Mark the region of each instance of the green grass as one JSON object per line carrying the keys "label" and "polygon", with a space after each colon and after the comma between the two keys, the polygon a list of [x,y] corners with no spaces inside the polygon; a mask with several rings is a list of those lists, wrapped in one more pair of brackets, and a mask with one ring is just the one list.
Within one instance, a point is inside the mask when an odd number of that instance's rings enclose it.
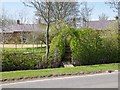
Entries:
{"label": "green grass", "polygon": [[[29,52],[33,52],[33,48],[16,48],[18,49],[14,48],[4,48],[5,51],[18,51]],[[45,52],[45,47],[41,47],[43,48],[34,48],[34,52]]]}
{"label": "green grass", "polygon": [[5,79],[16,79],[21,78],[25,77],[23,78],[28,77],[36,77],[47,76],[54,75],[69,74],[78,73],[82,71],[83,72],[89,73],[98,71],[99,70],[105,71],[108,70],[118,70],[118,63],[113,63],[111,64],[100,64],[94,65],[84,66],[80,66],[68,68],[59,68],[47,69],[33,70],[28,70],[16,71],[4,72],[0,72],[1,75],[2,73],[2,77],[3,81]]}
{"label": "green grass", "polygon": [[[31,48],[16,48],[18,49],[14,48],[4,48],[4,51],[13,52],[33,52],[33,49]],[[34,53],[40,54],[41,55],[45,55],[45,49],[47,48],[43,47],[41,48],[34,48]]]}

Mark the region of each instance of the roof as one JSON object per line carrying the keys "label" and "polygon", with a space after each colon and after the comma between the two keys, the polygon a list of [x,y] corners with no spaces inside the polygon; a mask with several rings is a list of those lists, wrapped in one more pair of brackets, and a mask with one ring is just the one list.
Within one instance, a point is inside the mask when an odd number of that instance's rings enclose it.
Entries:
{"label": "roof", "polygon": [[91,28],[97,30],[106,30],[108,25],[112,24],[115,20],[102,20],[98,21],[89,21],[88,24],[88,28]]}
{"label": "roof", "polygon": [[[21,31],[27,32],[36,31],[40,31],[41,30],[40,26],[39,26],[36,24],[19,24],[21,25],[16,24],[14,25],[12,25],[5,28],[3,28],[4,32],[8,33],[17,32],[23,32]],[[0,34],[2,31],[2,27],[0,27]],[[42,27],[42,29],[43,29],[43,28]]]}
{"label": "roof", "polygon": [[[39,31],[44,29],[43,25],[44,26],[42,23],[41,26],[39,26],[36,24],[19,24],[21,25],[16,24],[14,25],[9,26],[6,28],[4,28],[4,31],[7,33],[20,32],[24,31],[25,32],[30,32],[34,30],[35,31]],[[109,25],[115,21],[116,20],[101,20],[99,21],[89,21],[88,24],[88,28],[91,28],[97,30],[106,30],[108,25]],[[0,27],[0,33],[2,33],[2,27]]]}

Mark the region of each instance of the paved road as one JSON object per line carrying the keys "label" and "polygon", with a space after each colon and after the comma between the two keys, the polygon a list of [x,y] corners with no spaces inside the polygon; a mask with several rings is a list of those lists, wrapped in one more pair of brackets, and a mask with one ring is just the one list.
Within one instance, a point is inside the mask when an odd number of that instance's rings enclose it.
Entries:
{"label": "paved road", "polygon": [[7,84],[3,84],[2,87],[5,88],[118,88],[118,73],[110,73],[112,74],[108,73],[110,74],[105,73],[105,74],[90,75],[84,76],[77,76],[65,77],[53,78],[40,80],[30,81],[15,83]]}

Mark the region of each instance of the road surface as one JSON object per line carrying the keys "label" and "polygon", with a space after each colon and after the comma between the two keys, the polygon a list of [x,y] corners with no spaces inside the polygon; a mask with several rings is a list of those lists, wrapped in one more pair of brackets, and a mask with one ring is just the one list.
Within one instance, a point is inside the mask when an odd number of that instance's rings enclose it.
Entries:
{"label": "road surface", "polygon": [[2,84],[2,87],[5,88],[118,88],[118,73],[116,72],[112,72],[114,73],[109,73],[99,74],[93,75],[77,76],[61,77],[53,78],[38,80],[27,81],[14,83],[4,84]]}

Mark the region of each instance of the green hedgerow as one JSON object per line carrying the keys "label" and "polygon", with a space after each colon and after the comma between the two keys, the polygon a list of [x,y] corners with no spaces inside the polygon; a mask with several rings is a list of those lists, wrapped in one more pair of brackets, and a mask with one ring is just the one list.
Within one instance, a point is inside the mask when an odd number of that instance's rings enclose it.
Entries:
{"label": "green hedgerow", "polygon": [[[67,46],[69,45],[71,49],[72,53],[72,63],[75,65],[86,65],[90,64],[105,63],[119,62],[118,59],[118,48],[117,39],[115,38],[110,38],[107,36],[103,36],[103,35],[98,32],[98,31],[87,28],[83,29],[66,28],[64,28],[64,29],[60,31],[62,32],[57,35],[59,36],[54,37],[50,45],[50,54],[52,55],[57,54],[59,58],[57,58],[60,62],[64,56],[65,52],[65,48],[66,44]],[[106,39],[105,37],[106,37],[108,38]],[[114,43],[111,42],[115,41],[114,42]]]}

